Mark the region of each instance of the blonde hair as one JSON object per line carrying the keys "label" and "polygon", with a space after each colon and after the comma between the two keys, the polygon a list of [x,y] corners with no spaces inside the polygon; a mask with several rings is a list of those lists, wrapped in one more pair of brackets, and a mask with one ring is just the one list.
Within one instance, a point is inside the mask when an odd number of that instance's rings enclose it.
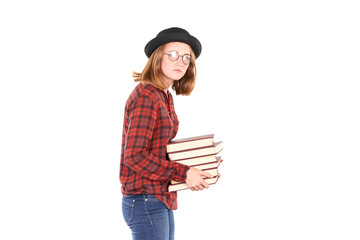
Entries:
{"label": "blonde hair", "polygon": [[[143,70],[141,73],[133,72],[133,77],[135,82],[141,82],[144,84],[149,84],[162,90],[164,90],[168,88],[162,80],[164,76],[161,67],[161,62],[166,44],[159,47],[153,52]],[[178,80],[173,82],[172,88],[176,93],[176,95],[190,95],[195,85],[196,74],[195,54],[191,48],[191,61],[187,70],[185,74],[182,78]]]}

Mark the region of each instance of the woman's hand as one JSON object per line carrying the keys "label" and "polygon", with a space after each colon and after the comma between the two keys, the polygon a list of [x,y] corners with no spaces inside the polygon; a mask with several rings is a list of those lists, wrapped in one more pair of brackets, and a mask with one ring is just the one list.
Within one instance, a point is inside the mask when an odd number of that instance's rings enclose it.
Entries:
{"label": "woman's hand", "polygon": [[187,176],[186,181],[187,186],[193,191],[203,190],[205,188],[207,189],[209,186],[209,184],[203,179],[204,177],[209,178],[215,177],[210,174],[195,168],[191,167],[187,172]]}

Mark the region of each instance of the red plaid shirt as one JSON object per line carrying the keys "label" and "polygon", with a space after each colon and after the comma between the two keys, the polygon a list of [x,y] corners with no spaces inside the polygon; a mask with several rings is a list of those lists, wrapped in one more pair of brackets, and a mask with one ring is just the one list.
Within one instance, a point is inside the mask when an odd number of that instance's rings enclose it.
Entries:
{"label": "red plaid shirt", "polygon": [[187,172],[190,167],[168,160],[166,150],[166,146],[169,141],[174,138],[177,132],[179,123],[174,108],[173,99],[169,91],[167,97],[165,92],[151,85],[139,83],[129,97],[126,103],[124,117],[121,154],[120,173],[120,181],[122,185],[122,192],[124,196],[138,194],[152,194],[164,203],[170,209],[177,209],[177,192],[168,192],[168,186],[171,179],[182,182],[185,182]]}

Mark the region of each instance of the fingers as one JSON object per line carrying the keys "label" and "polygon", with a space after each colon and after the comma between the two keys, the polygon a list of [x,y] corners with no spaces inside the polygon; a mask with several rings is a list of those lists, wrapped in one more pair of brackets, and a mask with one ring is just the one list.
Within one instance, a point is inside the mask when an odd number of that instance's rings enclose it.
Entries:
{"label": "fingers", "polygon": [[207,189],[209,188],[209,184],[205,181],[204,180],[202,181],[198,184],[190,186],[188,187],[193,191],[198,191],[202,190]]}
{"label": "fingers", "polygon": [[209,184],[203,179],[206,178],[213,178],[214,176],[208,173],[195,168],[190,168],[190,170],[188,170],[187,175],[186,183],[191,190],[193,191],[197,191],[209,188]]}

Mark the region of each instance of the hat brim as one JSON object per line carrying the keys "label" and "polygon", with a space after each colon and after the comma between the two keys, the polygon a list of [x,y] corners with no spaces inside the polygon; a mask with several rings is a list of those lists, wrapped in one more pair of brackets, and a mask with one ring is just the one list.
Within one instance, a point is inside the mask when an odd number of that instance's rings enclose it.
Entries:
{"label": "hat brim", "polygon": [[147,43],[145,47],[145,53],[148,58],[150,58],[151,54],[159,47],[164,44],[171,42],[182,42],[187,44],[191,47],[195,54],[196,58],[200,56],[202,48],[201,44],[198,39],[190,35],[181,34],[177,33],[168,33],[163,35],[159,35]]}

